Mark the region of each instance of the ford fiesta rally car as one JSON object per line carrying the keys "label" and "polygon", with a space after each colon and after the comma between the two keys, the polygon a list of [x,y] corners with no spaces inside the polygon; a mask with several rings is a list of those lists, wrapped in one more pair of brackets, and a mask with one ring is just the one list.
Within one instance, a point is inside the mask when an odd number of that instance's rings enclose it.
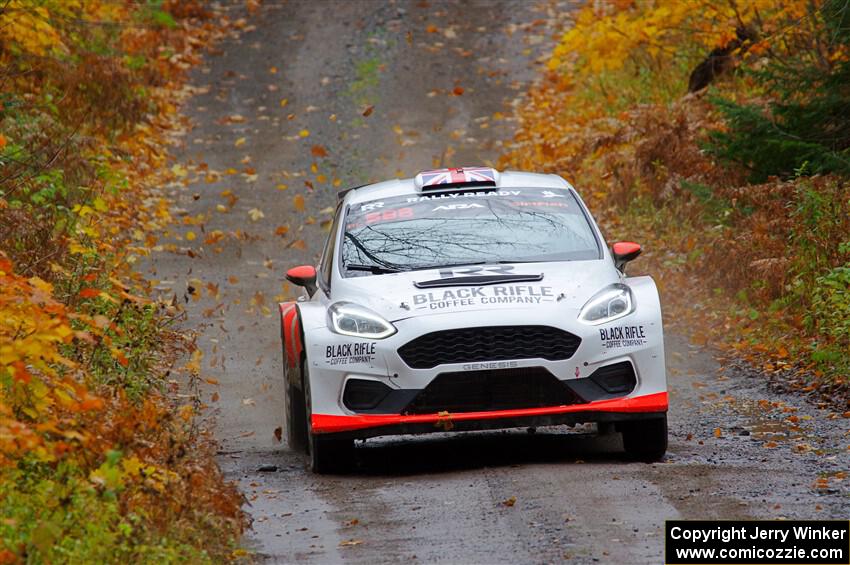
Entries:
{"label": "ford fiesta rally car", "polygon": [[287,279],[307,291],[299,300],[280,304],[284,362],[286,431],[290,447],[308,451],[313,471],[322,472],[343,468],[353,457],[354,440],[394,434],[474,430],[594,422],[621,433],[626,454],[645,460],[659,459],[666,452],[668,403],[661,312],[657,289],[650,276],[627,277],[623,266],[638,256],[642,248],[634,243],[617,243],[609,250],[596,224],[574,188],[559,176],[513,172],[478,167],[425,171],[411,179],[387,181],[340,192],[340,202],[318,267],[300,266],[287,271]]}

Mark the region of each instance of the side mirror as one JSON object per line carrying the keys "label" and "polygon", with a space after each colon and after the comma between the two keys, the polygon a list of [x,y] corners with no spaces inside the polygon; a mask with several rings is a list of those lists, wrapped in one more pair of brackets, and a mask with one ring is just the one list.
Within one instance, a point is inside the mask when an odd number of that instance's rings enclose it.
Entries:
{"label": "side mirror", "polygon": [[317,273],[315,267],[306,265],[290,268],[286,273],[286,279],[290,282],[298,286],[304,287],[307,291],[309,295],[313,295],[317,288],[316,282],[317,278]]}
{"label": "side mirror", "polygon": [[627,263],[637,258],[643,250],[639,244],[632,242],[617,242],[612,247],[612,254],[614,259],[615,265],[618,270],[622,271]]}

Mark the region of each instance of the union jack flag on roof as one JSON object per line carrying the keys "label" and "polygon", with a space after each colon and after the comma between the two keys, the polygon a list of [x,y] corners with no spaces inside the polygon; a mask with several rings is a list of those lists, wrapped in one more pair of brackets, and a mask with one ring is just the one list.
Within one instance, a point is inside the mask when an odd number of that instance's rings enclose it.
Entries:
{"label": "union jack flag on roof", "polygon": [[417,184],[422,187],[432,186],[444,184],[485,183],[491,183],[495,184],[497,180],[497,171],[488,167],[461,167],[457,168],[451,168],[423,171],[417,175]]}

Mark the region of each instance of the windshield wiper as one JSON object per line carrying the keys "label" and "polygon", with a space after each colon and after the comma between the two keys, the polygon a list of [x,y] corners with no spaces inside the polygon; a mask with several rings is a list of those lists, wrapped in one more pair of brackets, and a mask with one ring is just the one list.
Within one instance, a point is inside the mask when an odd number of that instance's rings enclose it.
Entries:
{"label": "windshield wiper", "polygon": [[404,269],[376,265],[358,264],[345,264],[345,269],[355,271],[366,271],[375,274],[384,274],[402,272]]}
{"label": "windshield wiper", "polygon": [[469,262],[449,263],[445,264],[421,265],[418,265],[410,268],[411,271],[426,270],[447,268],[468,266],[483,265],[489,263],[486,261],[473,261]]}

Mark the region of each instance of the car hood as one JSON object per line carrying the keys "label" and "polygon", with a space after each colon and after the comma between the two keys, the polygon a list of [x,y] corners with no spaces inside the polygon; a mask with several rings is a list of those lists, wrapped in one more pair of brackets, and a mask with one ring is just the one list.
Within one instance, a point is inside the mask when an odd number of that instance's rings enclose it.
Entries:
{"label": "car hood", "polygon": [[461,267],[353,277],[334,281],[332,296],[334,302],[343,300],[366,306],[390,321],[420,316],[480,310],[552,308],[579,309],[597,292],[606,286],[620,281],[619,273],[608,260],[595,260],[552,263],[527,263],[508,265]]}

